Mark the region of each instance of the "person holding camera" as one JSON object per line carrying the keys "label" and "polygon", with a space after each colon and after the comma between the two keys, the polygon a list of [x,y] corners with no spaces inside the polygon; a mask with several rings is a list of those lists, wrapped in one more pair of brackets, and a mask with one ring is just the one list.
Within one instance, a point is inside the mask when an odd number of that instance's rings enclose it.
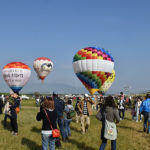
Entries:
{"label": "person holding camera", "polygon": [[12,135],[17,136],[18,134],[18,128],[17,117],[17,113],[18,113],[20,109],[18,111],[17,108],[19,108],[20,104],[20,100],[19,93],[17,92],[15,92],[11,94],[11,99],[9,101],[10,115],[11,124],[12,128]]}
{"label": "person holding camera", "polygon": [[53,129],[57,129],[57,123],[56,125],[57,118],[57,114],[55,108],[53,99],[51,97],[47,97],[49,98],[44,99],[42,106],[41,104],[40,112],[38,112],[36,117],[37,121],[41,121],[41,120],[43,121],[42,128],[42,132],[41,130],[42,136],[42,146],[43,150],[47,150],[48,148],[48,144],[50,148],[50,150],[55,150],[55,140],[56,140],[52,135],[52,131]]}
{"label": "person holding camera", "polygon": [[89,94],[85,94],[84,97],[84,99],[83,99],[79,102],[78,107],[80,113],[81,119],[81,128],[82,134],[85,134],[86,130],[87,131],[90,124],[90,117],[88,116],[92,115],[92,104],[94,104],[94,101],[87,95]]}

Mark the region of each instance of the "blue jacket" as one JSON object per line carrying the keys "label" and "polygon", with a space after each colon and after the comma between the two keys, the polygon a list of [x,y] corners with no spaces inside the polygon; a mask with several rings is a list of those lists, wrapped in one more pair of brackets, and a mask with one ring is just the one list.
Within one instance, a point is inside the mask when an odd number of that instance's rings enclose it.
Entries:
{"label": "blue jacket", "polygon": [[65,108],[65,104],[64,101],[57,97],[54,97],[54,101],[55,107],[57,114],[58,118],[59,118],[63,117],[63,113]]}
{"label": "blue jacket", "polygon": [[144,100],[141,105],[140,108],[140,113],[145,112],[150,112],[150,98],[149,98],[145,100]]}

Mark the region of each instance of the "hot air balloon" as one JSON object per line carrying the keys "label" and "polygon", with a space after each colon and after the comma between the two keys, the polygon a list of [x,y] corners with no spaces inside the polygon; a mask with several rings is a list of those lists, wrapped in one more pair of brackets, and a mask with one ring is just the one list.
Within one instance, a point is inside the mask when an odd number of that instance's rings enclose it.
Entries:
{"label": "hot air balloon", "polygon": [[104,49],[93,47],[88,47],[78,51],[75,55],[73,59],[73,65],[74,71],[79,79],[87,89],[92,96],[97,90],[98,92],[100,88],[108,78],[111,74],[114,67],[114,60],[110,54],[106,51]]}
{"label": "hot air balloon", "polygon": [[42,80],[43,81],[46,77],[52,70],[53,66],[53,62],[48,58],[44,57],[39,57],[41,58],[37,58],[34,62],[34,65],[33,66],[35,71],[36,71],[38,78]]}
{"label": "hot air balloon", "polygon": [[11,88],[13,92],[19,92],[28,81],[30,77],[31,73],[31,71],[29,67],[25,64],[21,62],[12,62],[10,63],[5,66],[4,67],[2,71],[3,77],[6,82],[10,88]]}
{"label": "hot air balloon", "polygon": [[110,88],[113,83],[115,79],[115,70],[113,70],[112,73],[101,87],[99,91],[103,93],[104,93]]}

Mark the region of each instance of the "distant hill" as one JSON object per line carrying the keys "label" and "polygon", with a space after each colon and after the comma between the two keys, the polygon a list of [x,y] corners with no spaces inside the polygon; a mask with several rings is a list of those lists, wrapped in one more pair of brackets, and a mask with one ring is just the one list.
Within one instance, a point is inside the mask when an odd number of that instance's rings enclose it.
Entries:
{"label": "distant hill", "polygon": [[[32,93],[36,92],[43,93],[51,93],[56,92],[61,94],[66,93],[80,94],[84,93],[88,93],[88,91],[83,87],[77,87],[73,85],[72,86],[67,84],[51,83],[44,83],[38,82],[40,83],[30,83],[25,86],[21,91],[21,93]],[[10,91],[9,87],[5,84],[1,84],[0,91],[0,93],[9,93]]]}

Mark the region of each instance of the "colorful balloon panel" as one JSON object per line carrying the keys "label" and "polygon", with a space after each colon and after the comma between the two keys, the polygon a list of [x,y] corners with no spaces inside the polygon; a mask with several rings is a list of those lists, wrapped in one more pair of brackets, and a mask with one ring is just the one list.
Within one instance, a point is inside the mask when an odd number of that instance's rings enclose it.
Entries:
{"label": "colorful balloon panel", "polygon": [[99,91],[105,93],[107,90],[108,92],[108,90],[112,85],[115,79],[115,70],[113,70],[112,73],[101,87]]}
{"label": "colorful balloon panel", "polygon": [[35,70],[37,74],[39,79],[44,80],[48,74],[52,71],[53,65],[53,63],[49,58],[45,57],[40,57],[35,60],[33,65],[34,69]]}
{"label": "colorful balloon panel", "polygon": [[3,77],[6,82],[11,89],[15,92],[19,92],[28,81],[30,77],[31,73],[31,71],[29,67],[25,64],[21,62],[13,62],[11,63],[10,63],[5,66],[4,66],[2,71]]}
{"label": "colorful balloon panel", "polygon": [[110,54],[106,51],[103,49],[98,48],[94,47],[88,47],[78,51],[75,55],[73,59],[73,65],[74,71],[79,79],[87,89],[92,96],[96,91],[98,91],[111,74],[114,67],[114,60]]}

